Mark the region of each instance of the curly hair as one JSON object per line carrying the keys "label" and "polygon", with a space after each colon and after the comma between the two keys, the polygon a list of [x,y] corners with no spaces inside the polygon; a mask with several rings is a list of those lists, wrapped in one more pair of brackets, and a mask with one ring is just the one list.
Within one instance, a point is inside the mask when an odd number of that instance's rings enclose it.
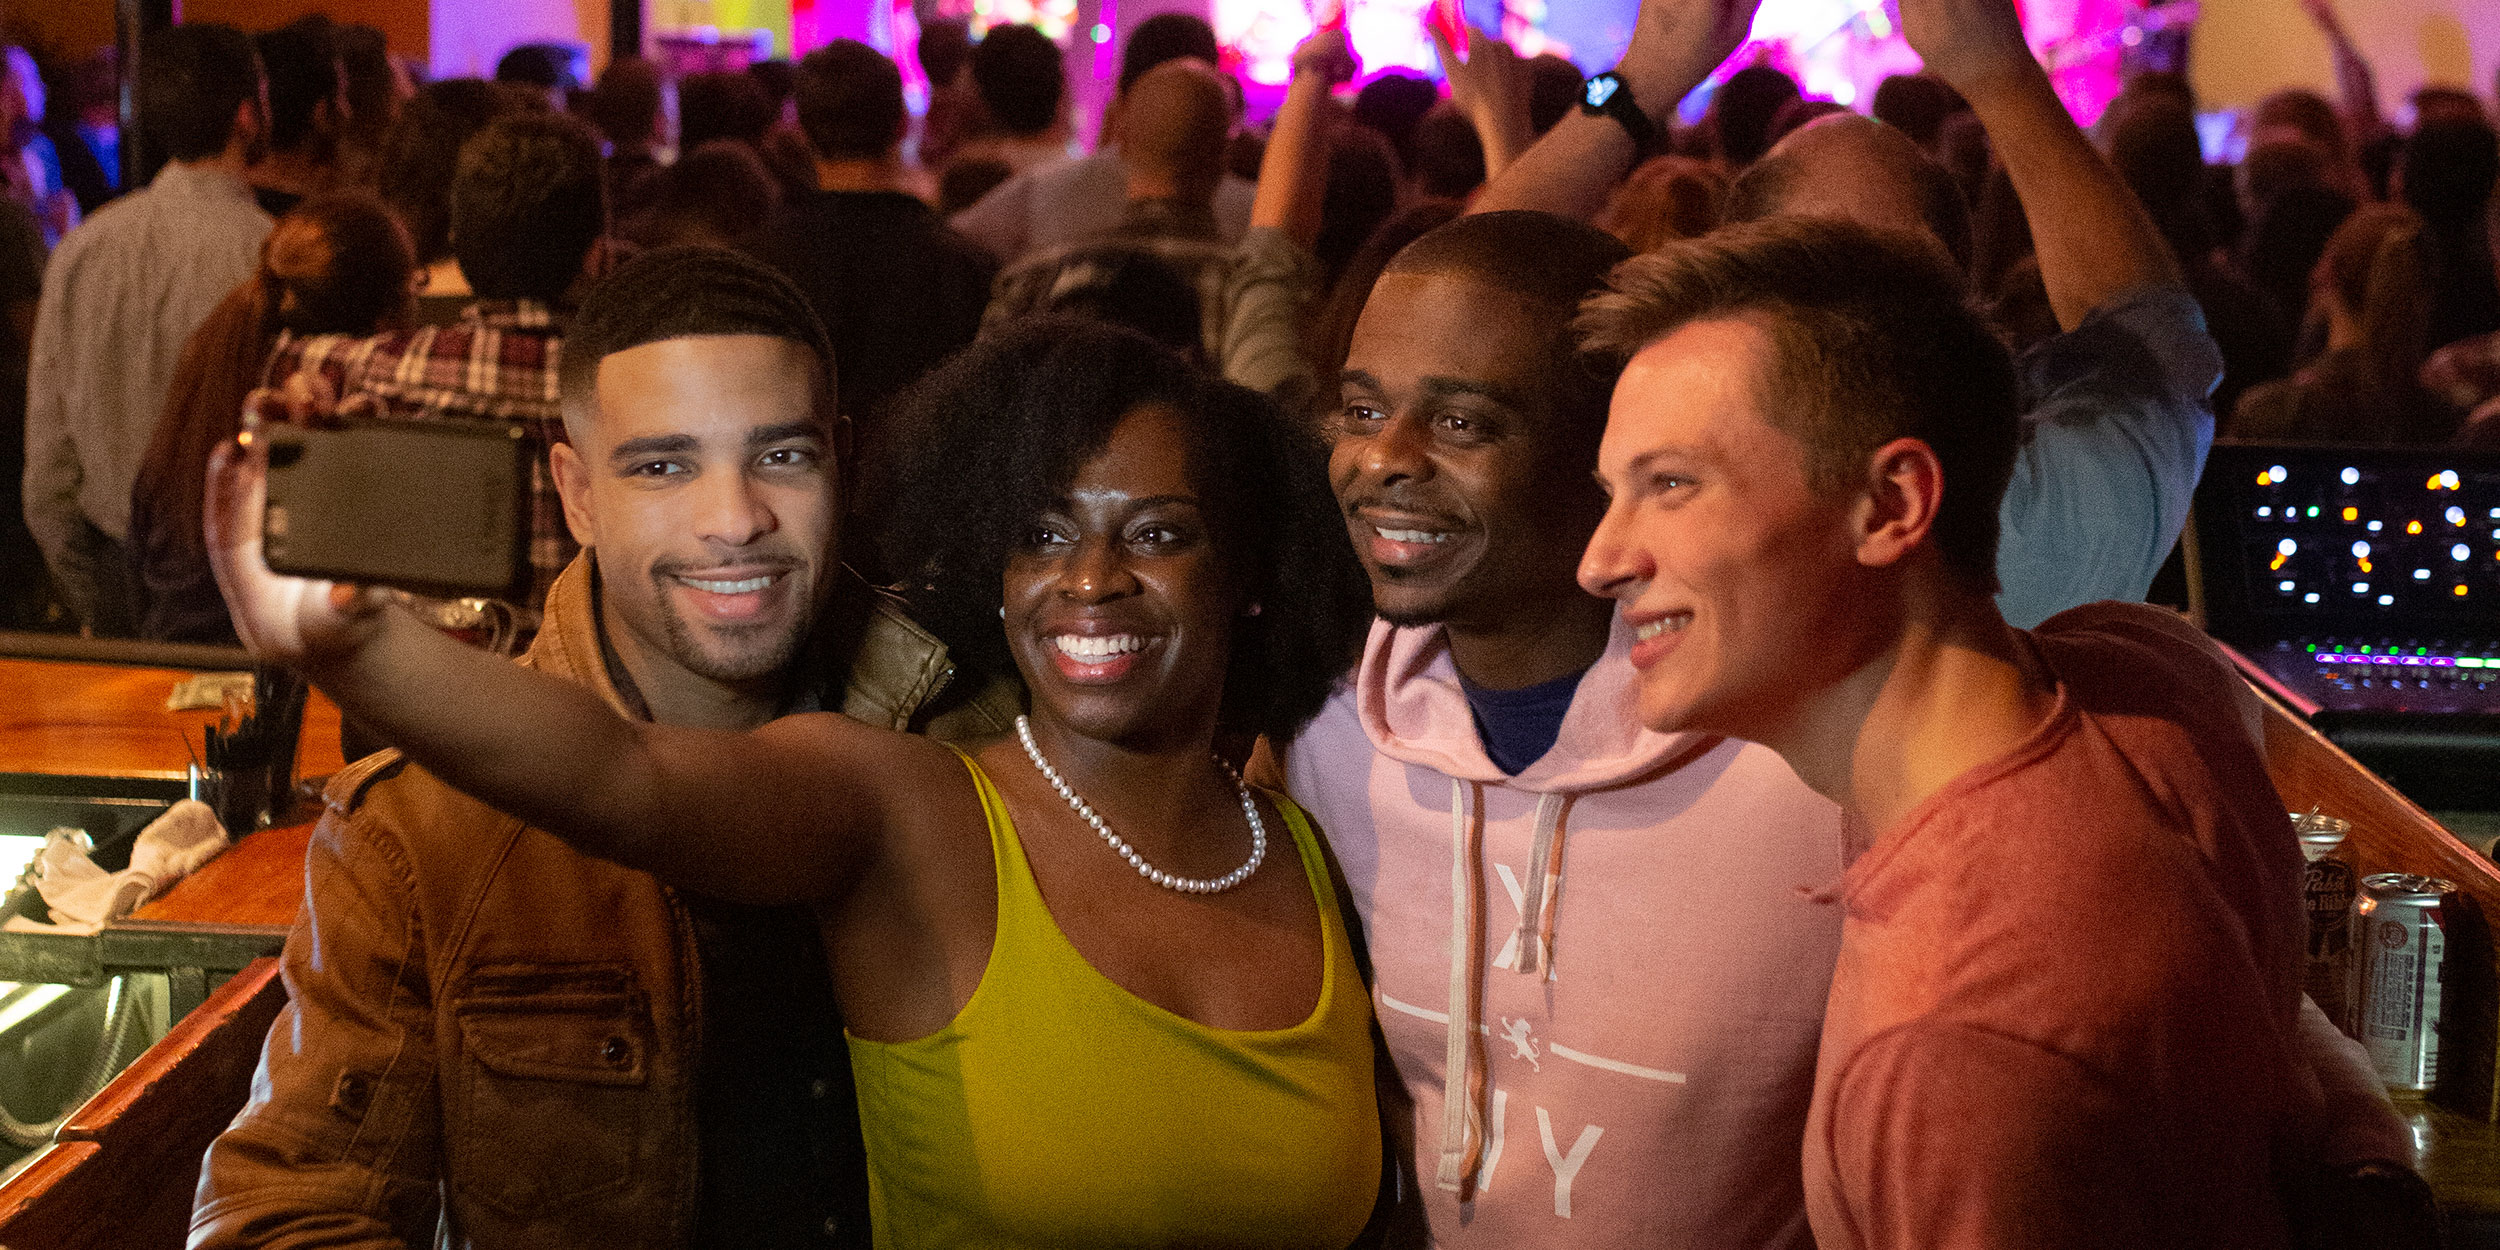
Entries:
{"label": "curly hair", "polygon": [[555,303],[575,279],[606,225],[602,162],[597,137],[587,124],[566,115],[521,113],[498,117],[462,146],[451,184],[449,201],[451,251],[478,297],[492,299],[529,298]]}
{"label": "curly hair", "polygon": [[924,432],[905,467],[883,534],[884,552],[919,620],[941,637],[958,660],[992,673],[1010,672],[1014,663],[999,621],[1005,565],[1043,511],[1061,497],[1083,465],[1103,449],[1122,420],[1145,404],[1167,406],[1188,417],[1191,465],[1216,548],[1262,611],[1235,623],[1219,726],[1286,739],[1316,714],[1357,653],[1370,616],[1369,587],[1355,562],[1324,474],[1322,448],[1262,396],[1196,372],[1183,358],[1134,331],[1090,321],[1042,317],[980,340],[920,383],[902,400],[905,427]]}

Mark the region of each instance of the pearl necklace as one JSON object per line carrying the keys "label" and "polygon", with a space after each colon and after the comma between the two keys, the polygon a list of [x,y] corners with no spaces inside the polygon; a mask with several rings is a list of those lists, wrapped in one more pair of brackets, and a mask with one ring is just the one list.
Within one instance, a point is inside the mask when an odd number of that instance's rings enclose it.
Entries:
{"label": "pearl necklace", "polygon": [[1267,848],[1267,834],[1250,790],[1235,771],[1218,756],[1215,762],[1237,790],[1251,833],[1252,848],[1246,864],[1220,877],[1207,879],[1182,878],[1151,866],[1134,848],[1113,832],[1104,819],[1070,787],[1061,775],[1045,760],[1032,735],[1028,717],[1020,715],[1015,722],[1018,735],[1028,758],[1064,801],[1117,853],[1149,881],[1182,893],[1209,894],[1225,891],[1248,879],[1262,864]]}

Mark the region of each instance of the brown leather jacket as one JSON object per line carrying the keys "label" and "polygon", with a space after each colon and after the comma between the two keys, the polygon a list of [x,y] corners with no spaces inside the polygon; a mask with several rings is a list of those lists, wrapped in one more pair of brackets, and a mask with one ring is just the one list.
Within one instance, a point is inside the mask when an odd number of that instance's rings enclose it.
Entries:
{"label": "brown leather jacket", "polygon": [[[192,1247],[434,1245],[440,1227],[452,1245],[482,1247],[665,1247],[687,1242],[697,1202],[695,1086],[703,1010],[695,936],[685,902],[646,874],[578,854],[556,838],[483,806],[387,751],[355,763],[332,780],[306,862],[306,902],[284,950],[283,978],[291,999],[273,1026],[248,1104],[207,1152],[192,1220]],[[1004,731],[1015,710],[996,688],[932,720],[920,715],[952,674],[941,645],[876,593],[860,586],[841,710],[866,722],[963,739]],[[553,584],[543,629],[523,662],[586,685],[630,715],[602,660],[585,554]]]}

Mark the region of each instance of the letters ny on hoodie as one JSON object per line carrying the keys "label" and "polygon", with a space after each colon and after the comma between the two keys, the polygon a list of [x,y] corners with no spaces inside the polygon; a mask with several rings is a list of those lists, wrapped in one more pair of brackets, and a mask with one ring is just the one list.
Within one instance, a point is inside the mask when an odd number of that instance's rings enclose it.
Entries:
{"label": "letters ny on hoodie", "polygon": [[1630,632],[1618,619],[1605,653],[1581,681],[1552,750],[1515,777],[1503,774],[1484,753],[1441,628],[1374,625],[1360,667],[1284,755],[1289,792],[1316,817],[1340,858],[1375,961],[1375,1009],[1413,1106],[1417,1164],[1433,1235],[1441,1246],[1809,1247],[1799,1162],[1819,1037],[1842,925],[1839,909],[1810,902],[1802,889],[1834,881],[1845,867],[1840,814],[1766,748],[1698,735],[1652,733],[1638,724]]}

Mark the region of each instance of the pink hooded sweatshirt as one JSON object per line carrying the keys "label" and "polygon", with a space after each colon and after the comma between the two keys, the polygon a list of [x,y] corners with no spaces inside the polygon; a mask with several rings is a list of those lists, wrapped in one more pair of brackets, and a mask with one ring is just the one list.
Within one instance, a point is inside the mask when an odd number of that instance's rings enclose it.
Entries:
{"label": "pink hooded sweatshirt", "polygon": [[1840,809],[1811,792],[1768,748],[1701,736],[1656,734],[1638,724],[1630,631],[1617,620],[1605,654],[1581,680],[1552,750],[1514,778],[1487,758],[1440,629],[1374,625],[1360,668],[1285,753],[1288,791],[1315,816],[1338,854],[1369,937],[1378,1017],[1415,1109],[1416,1160],[1434,1237],[1443,1246],[1737,1248],[1808,1246],[1800,1157],[1824,1009],[1841,935],[1840,910],[1809,901],[1799,888],[1829,884],[1844,870]]}

